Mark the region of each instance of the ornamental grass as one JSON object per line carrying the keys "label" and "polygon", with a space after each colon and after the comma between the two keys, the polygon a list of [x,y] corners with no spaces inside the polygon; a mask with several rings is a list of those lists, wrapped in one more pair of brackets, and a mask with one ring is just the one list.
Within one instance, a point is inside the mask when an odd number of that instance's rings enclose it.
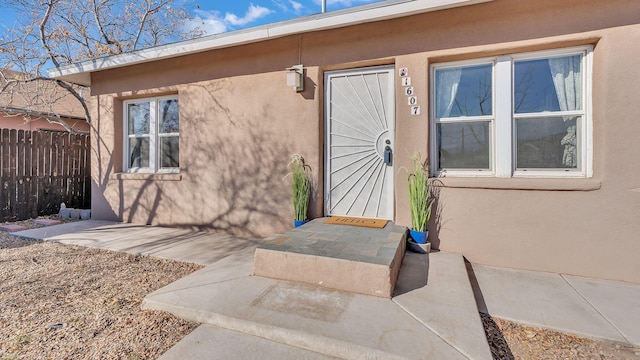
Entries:
{"label": "ornamental grass", "polygon": [[310,167],[306,165],[303,157],[298,154],[293,154],[289,166],[291,170],[290,174],[292,179],[293,204],[294,214],[294,220],[303,221],[307,219],[307,214],[308,206],[311,190]]}
{"label": "ornamental grass", "polygon": [[420,153],[415,153],[412,158],[413,166],[412,170],[408,175],[410,208],[412,223],[412,229],[423,232],[427,230],[427,225],[429,221],[434,200],[431,195],[431,189],[428,180],[429,175],[428,166],[421,161]]}

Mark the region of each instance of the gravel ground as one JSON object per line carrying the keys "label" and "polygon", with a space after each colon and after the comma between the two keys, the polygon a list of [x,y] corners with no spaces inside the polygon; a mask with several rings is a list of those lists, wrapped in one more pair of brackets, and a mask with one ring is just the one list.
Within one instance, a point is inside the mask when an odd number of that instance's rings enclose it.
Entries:
{"label": "gravel ground", "polygon": [[[141,310],[140,305],[145,295],[203,267],[197,265],[53,243],[27,241],[0,231],[0,359],[155,359],[196,328],[199,324],[179,319],[167,313]],[[32,228],[37,227],[31,220],[15,223]]]}
{"label": "gravel ground", "polygon": [[[0,359],[155,359],[197,327],[197,323],[181,320],[167,313],[140,310],[141,301],[147,294],[203,267],[197,265],[53,243],[24,240],[0,231],[0,351]],[[525,326],[480,313],[494,359],[640,359],[640,349],[625,345],[587,339],[543,329]],[[32,220],[12,222],[30,228],[41,227]]]}
{"label": "gravel ground", "polygon": [[494,359],[525,359],[529,360],[584,359],[640,359],[640,348],[636,348],[629,345],[619,344],[603,341],[598,341],[565,334],[540,328],[526,326],[480,313]]}

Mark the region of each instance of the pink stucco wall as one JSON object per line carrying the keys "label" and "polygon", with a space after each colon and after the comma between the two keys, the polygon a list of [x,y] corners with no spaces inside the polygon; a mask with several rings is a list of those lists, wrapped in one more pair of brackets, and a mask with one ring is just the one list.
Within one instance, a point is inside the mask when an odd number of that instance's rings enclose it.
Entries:
{"label": "pink stucco wall", "polygon": [[[0,113],[0,128],[4,128],[22,130],[49,130],[66,131],[66,127],[44,119],[27,120],[21,116],[10,116]],[[84,120],[74,119],[63,119],[69,128],[77,131],[88,132],[91,126]]]}
{"label": "pink stucco wall", "polygon": [[[429,65],[434,63],[580,45],[593,45],[593,177],[586,179],[503,179],[441,178],[436,215],[430,224],[433,244],[443,250],[461,253],[471,261],[496,266],[558,272],[640,283],[640,262],[636,261],[640,228],[640,163],[633,160],[640,151],[640,123],[634,110],[640,87],[639,44],[640,38],[640,2],[633,0],[565,0],[497,0],[489,3],[284,38],[95,73],[92,78],[94,132],[99,141],[92,141],[93,216],[139,223],[192,227],[261,237],[290,229],[292,216],[286,166],[291,153],[303,153],[314,171],[316,192],[311,208],[311,216],[322,216],[323,197],[324,101],[324,71],[378,65],[410,68],[415,88],[424,109],[420,117],[409,116],[403,91],[398,83],[396,97],[396,154],[429,153]],[[122,102],[128,98],[178,93],[180,100],[180,174],[122,174]],[[410,226],[405,173],[397,171],[395,185],[395,223]],[[298,63],[300,58],[306,69],[305,92],[295,93],[285,85],[285,68]],[[410,165],[408,157],[397,156],[396,168]]]}

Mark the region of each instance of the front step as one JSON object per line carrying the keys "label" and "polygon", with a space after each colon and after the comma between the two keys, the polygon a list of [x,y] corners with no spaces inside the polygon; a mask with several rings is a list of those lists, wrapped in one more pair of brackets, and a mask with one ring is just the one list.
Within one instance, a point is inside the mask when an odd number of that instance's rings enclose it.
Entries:
{"label": "front step", "polygon": [[383,229],[367,228],[354,226],[325,224],[326,218],[320,218],[274,238],[257,248],[255,254],[255,275],[277,279],[300,282],[323,287],[388,298],[392,297],[405,251],[407,228],[389,222]]}
{"label": "front step", "polygon": [[[439,359],[492,359],[461,255],[441,252],[428,254],[406,254],[399,277],[395,296],[392,300],[329,289],[304,284],[252,276],[250,257],[244,253],[230,256],[148,295],[143,302],[143,309],[168,311],[179,317],[212,325],[242,334],[215,343],[228,349],[241,349],[253,340],[262,344],[262,339],[326,356],[347,359],[370,358]],[[183,348],[189,343],[204,347],[210,346],[196,338],[203,333],[195,332],[177,345]],[[261,350],[256,350],[252,354],[238,355],[237,359],[257,358]],[[221,350],[214,347],[208,352],[204,348],[198,354],[215,354]],[[212,357],[204,355],[192,359],[207,359]],[[272,344],[278,352],[282,347]]]}

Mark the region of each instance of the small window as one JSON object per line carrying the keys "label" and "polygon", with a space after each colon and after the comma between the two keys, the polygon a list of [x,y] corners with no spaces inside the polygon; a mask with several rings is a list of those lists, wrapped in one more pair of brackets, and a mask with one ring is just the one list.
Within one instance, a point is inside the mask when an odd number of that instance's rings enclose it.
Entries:
{"label": "small window", "polygon": [[567,49],[499,57],[490,59],[433,65],[432,70],[432,154],[432,173],[436,174],[497,176],[501,177],[524,176],[590,176],[591,158],[589,143],[591,136],[588,108],[590,91],[588,81],[589,63],[591,47]]}
{"label": "small window", "polygon": [[126,133],[125,137],[125,171],[132,172],[177,172],[179,168],[179,103],[177,97],[156,98],[126,101],[124,104]]}

